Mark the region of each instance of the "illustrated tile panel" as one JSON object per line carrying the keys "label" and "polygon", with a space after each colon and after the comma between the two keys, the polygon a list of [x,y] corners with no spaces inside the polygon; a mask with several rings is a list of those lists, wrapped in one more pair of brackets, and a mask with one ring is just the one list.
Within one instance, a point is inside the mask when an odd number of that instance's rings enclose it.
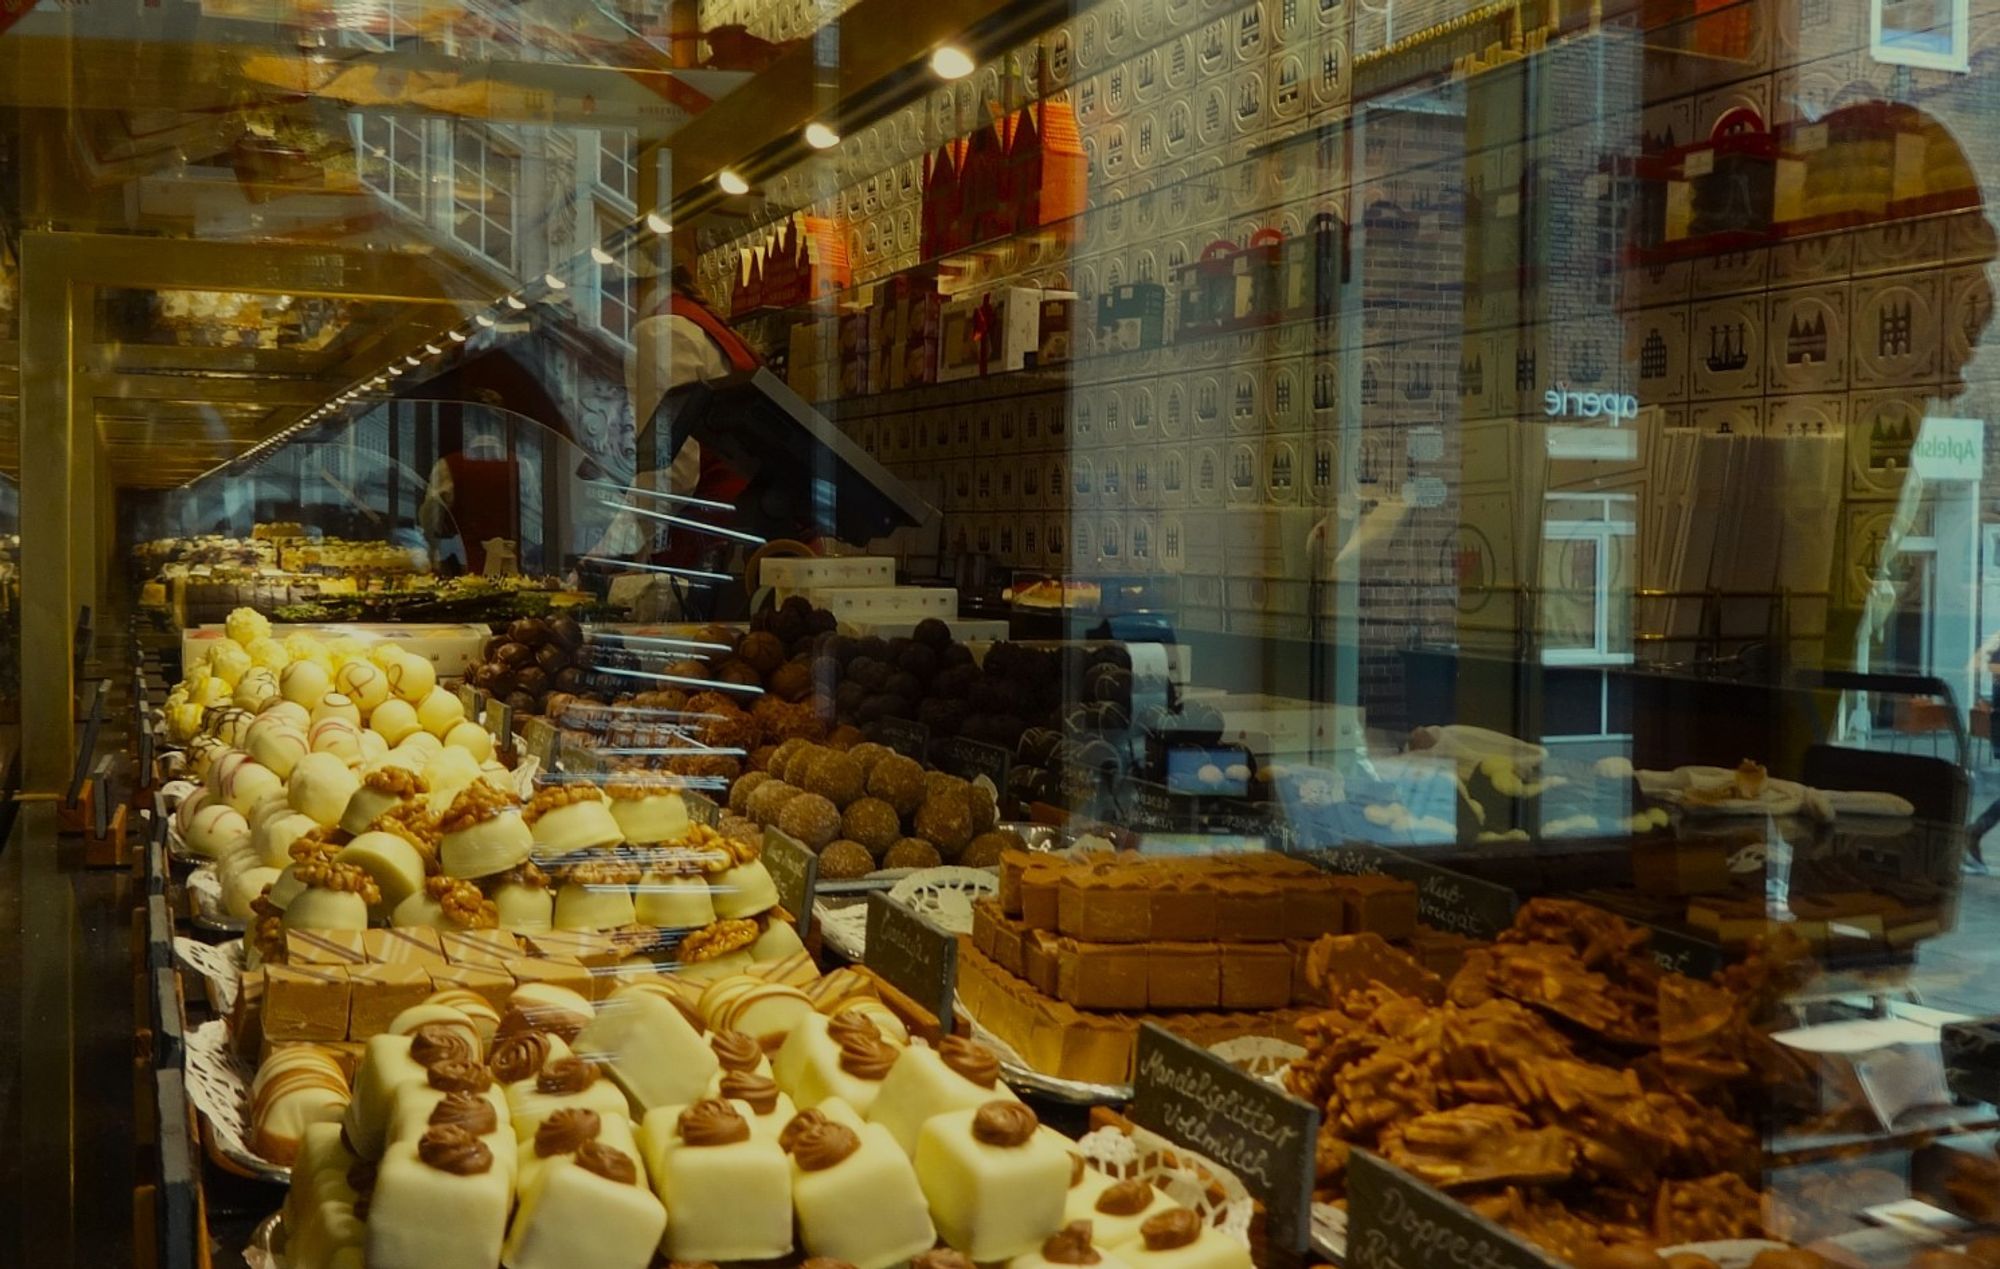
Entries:
{"label": "illustrated tile panel", "polygon": [[1692,261],[1691,292],[1696,299],[1762,289],[1769,284],[1770,252],[1762,247],[1748,250],[1699,256]]}
{"label": "illustrated tile panel", "polygon": [[1945,270],[1940,278],[1944,340],[1941,376],[1948,383],[1955,375],[1969,380],[1986,381],[2000,379],[2000,347],[1994,347],[1998,333],[1993,328],[1994,296],[1988,268],[1980,263]]}
{"label": "illustrated tile panel", "polygon": [[1845,436],[1849,398],[1843,393],[1823,393],[1774,397],[1769,400],[1769,431],[1773,436]]}
{"label": "illustrated tile panel", "polygon": [[1703,433],[1726,433],[1738,435],[1764,435],[1766,430],[1766,401],[1761,398],[1741,398],[1732,400],[1697,401],[1688,406],[1687,419],[1690,426]]}
{"label": "illustrated tile panel", "polygon": [[1900,494],[1908,473],[1910,450],[1920,431],[1926,408],[1926,396],[1914,393],[1890,390],[1852,393],[1847,434],[1847,489],[1851,496],[1893,498]]}
{"label": "illustrated tile panel", "polygon": [[1853,273],[1856,278],[1879,273],[1903,272],[1933,268],[1943,259],[1945,230],[1943,221],[1936,219],[1909,220],[1905,219],[1858,230],[1853,233]]}
{"label": "illustrated tile panel", "polygon": [[1698,400],[1740,396],[1764,390],[1765,320],[1761,295],[1745,295],[1695,303],[1690,311],[1690,343],[1691,397]]}
{"label": "illustrated tile panel", "polygon": [[1733,111],[1746,108],[1754,112],[1758,119],[1768,124],[1772,117],[1772,78],[1768,75],[1757,75],[1731,83],[1725,87],[1697,95],[1694,105],[1693,140],[1700,140],[1712,137],[1717,126]]}
{"label": "illustrated tile panel", "polygon": [[1676,261],[1632,265],[1625,272],[1623,292],[1627,304],[1641,306],[1688,300],[1692,292],[1693,265],[1691,261]]}
{"label": "illustrated tile panel", "polygon": [[1845,278],[1852,272],[1855,242],[1849,233],[1811,236],[1779,243],[1769,249],[1771,282],[1775,286],[1797,283]]}
{"label": "illustrated tile panel", "polygon": [[1940,291],[1936,274],[1903,273],[1886,277],[1858,279],[1852,285],[1850,305],[1854,316],[1851,329],[1852,383],[1857,388],[1935,383],[1940,375]]}
{"label": "illustrated tile panel", "polygon": [[1849,377],[1849,289],[1844,282],[1774,292],[1768,301],[1767,346],[1768,380],[1772,393],[1825,392],[1846,388]]}
{"label": "illustrated tile panel", "polygon": [[1457,404],[1459,417],[1468,420],[1486,419],[1492,416],[1494,408],[1494,381],[1499,368],[1498,363],[1491,360],[1491,340],[1483,335],[1473,334],[1467,336],[1460,345],[1460,362],[1457,375]]}
{"label": "illustrated tile panel", "polygon": [[1857,608],[1866,602],[1873,591],[1878,565],[1886,549],[1897,513],[1893,503],[1850,503],[1842,509],[1842,538],[1839,594],[1846,604]]}

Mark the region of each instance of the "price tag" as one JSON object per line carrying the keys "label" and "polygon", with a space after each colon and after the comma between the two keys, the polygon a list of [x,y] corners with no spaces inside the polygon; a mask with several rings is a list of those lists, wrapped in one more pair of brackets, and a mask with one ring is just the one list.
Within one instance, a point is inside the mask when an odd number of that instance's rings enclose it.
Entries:
{"label": "price tag", "polygon": [[1262,837],[1267,850],[1283,851],[1288,848],[1291,836],[1281,808],[1272,804],[1229,800],[1208,805],[1202,812],[1202,822],[1207,831],[1246,837]]}
{"label": "price tag", "polygon": [[951,1030],[955,990],[957,938],[925,917],[877,892],[869,895],[863,963],[911,999],[937,1016],[941,1030],[947,1033]]}
{"label": "price tag", "polygon": [[527,754],[535,758],[543,771],[551,771],[554,765],[559,734],[554,725],[546,718],[534,717],[526,720],[522,727]]}
{"label": "price tag", "polygon": [[781,903],[794,917],[795,928],[802,941],[807,937],[811,928],[817,883],[818,856],[794,838],[771,826],[765,829],[762,860],[773,879]]}
{"label": "price tag", "polygon": [[505,748],[511,744],[512,736],[512,708],[503,702],[489,699],[483,712],[483,724],[494,739],[497,747]]}
{"label": "price tag", "polygon": [[480,720],[484,715],[487,696],[485,692],[468,684],[461,684],[457,689],[457,695],[467,719]]}
{"label": "price tag", "polygon": [[1720,972],[1729,961],[1721,945],[1674,931],[1648,926],[1651,930],[1650,947],[1658,967],[1665,971],[1705,980]]}
{"label": "price tag", "polygon": [[1128,826],[1142,832],[1176,832],[1191,829],[1193,819],[1184,801],[1163,785],[1138,779],[1127,779],[1122,783],[1120,799]]}
{"label": "price tag", "polygon": [[1086,810],[1104,789],[1104,774],[1098,767],[1072,762],[1063,762],[1056,770],[1064,798],[1073,809]]}
{"label": "price tag", "polygon": [[875,721],[872,731],[874,740],[922,763],[928,760],[930,746],[929,728],[912,720],[889,716],[884,716]]}
{"label": "price tag", "polygon": [[1354,1149],[1347,1167],[1348,1219],[1346,1266],[1356,1269],[1558,1269],[1562,1265],[1528,1243],[1365,1150]]}
{"label": "price tag", "polygon": [[941,769],[969,780],[981,776],[989,778],[997,792],[1005,793],[1013,755],[1004,747],[959,737],[947,737],[935,741],[932,747],[933,764]]}
{"label": "price tag", "polygon": [[2000,1103],[2000,1016],[1946,1023],[1942,1026],[1940,1051],[1944,1069],[1943,1078],[1948,1089],[1959,1097],[1978,1102]]}
{"label": "price tag", "polygon": [[1411,882],[1417,888],[1419,916],[1427,925],[1478,939],[1489,939],[1511,926],[1520,901],[1511,889],[1422,861],[1383,847],[1359,845],[1324,849],[1307,853],[1307,858],[1327,871],[1354,875],[1383,874]]}
{"label": "price tag", "polygon": [[1138,1034],[1131,1120],[1230,1169],[1267,1209],[1269,1240],[1292,1251],[1304,1251],[1308,1245],[1318,1109],[1149,1022]]}
{"label": "price tag", "polygon": [[691,790],[683,793],[683,801],[691,822],[707,827],[713,828],[718,825],[721,817],[721,808],[715,801],[704,794]]}

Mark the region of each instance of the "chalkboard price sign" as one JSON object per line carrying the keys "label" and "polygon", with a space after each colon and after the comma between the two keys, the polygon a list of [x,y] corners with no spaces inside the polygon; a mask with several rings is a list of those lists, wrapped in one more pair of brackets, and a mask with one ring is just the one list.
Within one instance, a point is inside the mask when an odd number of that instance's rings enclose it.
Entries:
{"label": "chalkboard price sign", "polygon": [[1475,938],[1491,938],[1511,926],[1520,901],[1512,890],[1381,847],[1358,845],[1329,848],[1311,852],[1306,857],[1327,871],[1362,875],[1380,873],[1411,882],[1417,889],[1419,917],[1430,926]]}
{"label": "chalkboard price sign", "polygon": [[2000,1016],[1946,1023],[1941,1029],[1941,1057],[1946,1085],[1956,1095],[1971,1101],[2000,1102]]}
{"label": "chalkboard price sign", "polygon": [[1076,762],[1063,762],[1056,770],[1064,797],[1072,807],[1081,810],[1087,809],[1103,790],[1104,774],[1098,767]]}
{"label": "chalkboard price sign", "polygon": [[930,739],[929,728],[912,720],[891,716],[883,716],[873,723],[873,737],[876,741],[920,762],[926,762],[929,757]]}
{"label": "chalkboard price sign", "polygon": [[1650,926],[1651,931],[1650,946],[1656,963],[1661,970],[1700,979],[1709,979],[1726,966],[1728,958],[1720,945],[1689,935]]}
{"label": "chalkboard price sign", "polygon": [[536,717],[525,720],[522,730],[527,754],[535,758],[543,772],[551,770],[554,764],[558,739],[557,729],[548,719]]}
{"label": "chalkboard price sign", "polygon": [[1120,798],[1128,826],[1140,831],[1167,832],[1185,831],[1191,827],[1192,819],[1184,804],[1164,785],[1137,779],[1126,779],[1122,785]]}
{"label": "chalkboard price sign", "polygon": [[1004,792],[1007,788],[1012,755],[1006,748],[962,737],[946,737],[936,740],[932,747],[932,762],[941,769],[969,780],[983,775],[991,781],[997,791]]}
{"label": "chalkboard price sign", "polygon": [[482,690],[467,684],[461,684],[457,689],[457,696],[467,719],[478,720],[483,719],[486,695]]}
{"label": "chalkboard price sign", "polygon": [[1267,1209],[1269,1240],[1292,1251],[1305,1251],[1310,1235],[1310,1205],[1319,1110],[1149,1022],[1138,1032],[1131,1120],[1230,1169]]}
{"label": "chalkboard price sign", "polygon": [[683,794],[683,801],[691,822],[707,827],[713,828],[718,824],[721,816],[721,808],[717,803],[706,795],[695,791],[688,791]]}
{"label": "chalkboard price sign", "polygon": [[941,1030],[948,1033],[952,1025],[956,973],[957,937],[928,919],[879,892],[869,894],[863,963],[917,1003],[937,1016]]}
{"label": "chalkboard price sign", "polygon": [[1355,1148],[1347,1166],[1348,1218],[1346,1265],[1351,1269],[1561,1269],[1561,1263],[1462,1205],[1366,1151]]}
{"label": "chalkboard price sign", "polygon": [[811,928],[817,883],[818,856],[796,839],[771,826],[765,829],[762,859],[774,882],[781,903],[794,917],[795,927],[802,941],[807,937]]}
{"label": "chalkboard price sign", "polygon": [[504,747],[511,743],[512,729],[512,708],[503,702],[490,700],[486,703],[482,719],[484,727],[494,739],[498,747]]}

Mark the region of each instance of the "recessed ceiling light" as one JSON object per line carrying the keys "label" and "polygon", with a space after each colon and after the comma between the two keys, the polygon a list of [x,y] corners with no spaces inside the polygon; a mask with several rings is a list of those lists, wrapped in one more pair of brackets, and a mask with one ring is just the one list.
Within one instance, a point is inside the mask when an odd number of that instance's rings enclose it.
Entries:
{"label": "recessed ceiling light", "polygon": [[425,350],[429,355],[436,356],[442,354],[443,349],[436,344],[428,343],[425,346]]}
{"label": "recessed ceiling light", "polygon": [[467,341],[467,335],[460,331],[455,329],[447,333],[450,339],[456,343],[463,343]]}
{"label": "recessed ceiling light", "polygon": [[402,376],[405,372],[404,367],[398,366],[393,366],[388,369],[387,373],[392,378]]}
{"label": "recessed ceiling light", "polygon": [[815,149],[824,150],[833,148],[839,144],[841,139],[840,135],[824,123],[812,122],[804,130],[804,138],[808,145]]}
{"label": "recessed ceiling light", "polygon": [[610,266],[616,263],[615,257],[607,250],[601,246],[595,245],[590,248],[589,253],[593,261],[600,266]]}
{"label": "recessed ceiling light", "polygon": [[931,55],[930,66],[933,73],[944,80],[957,80],[969,75],[975,70],[975,63],[966,52],[954,46],[947,45],[939,48]]}
{"label": "recessed ceiling light", "polygon": [[476,315],[476,320],[479,325],[486,328],[492,328],[496,326],[495,319],[484,313]]}
{"label": "recessed ceiling light", "polygon": [[406,355],[405,360],[406,364],[411,367],[418,367],[421,363],[419,359],[413,355]]}
{"label": "recessed ceiling light", "polygon": [[657,235],[666,235],[672,233],[672,224],[657,211],[649,211],[644,218],[644,222],[648,230]]}
{"label": "recessed ceiling light", "polygon": [[741,175],[730,169],[724,169],[718,174],[717,179],[718,186],[726,193],[732,195],[742,195],[748,193],[750,187],[748,182]]}
{"label": "recessed ceiling light", "polygon": [[526,302],[516,295],[510,294],[504,297],[505,302],[508,307],[516,311],[521,311],[525,310],[527,306]]}
{"label": "recessed ceiling light", "polygon": [[544,282],[552,291],[560,291],[567,288],[567,283],[553,272],[549,272],[544,275]]}

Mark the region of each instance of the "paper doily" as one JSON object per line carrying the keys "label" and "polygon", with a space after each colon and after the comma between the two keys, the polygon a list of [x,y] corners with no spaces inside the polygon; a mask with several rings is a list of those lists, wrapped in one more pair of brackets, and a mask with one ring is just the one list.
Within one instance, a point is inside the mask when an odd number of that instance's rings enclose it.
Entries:
{"label": "paper doily", "polygon": [[239,992],[244,965],[244,946],[241,940],[218,944],[211,944],[177,935],[173,941],[177,957],[204,980],[210,1005],[217,1013],[226,1014],[232,1011]]}
{"label": "paper doily", "polygon": [[1304,1057],[1306,1052],[1301,1046],[1272,1037],[1260,1036],[1240,1036],[1208,1046],[1208,1051],[1258,1079],[1282,1086],[1283,1071],[1293,1062]]}
{"label": "paper doily", "polygon": [[1247,1246],[1253,1202],[1239,1179],[1231,1171],[1196,1153],[1135,1125],[1128,1131],[1113,1127],[1098,1128],[1076,1142],[1077,1153],[1092,1167],[1118,1180],[1141,1178],[1163,1190],[1172,1200],[1197,1213],[1207,1225]]}
{"label": "paper doily", "polygon": [[191,1102],[207,1123],[219,1153],[250,1175],[281,1184],[289,1184],[290,1169],[261,1158],[248,1146],[249,1091],[255,1076],[255,1066],[239,1057],[231,1048],[228,1023],[215,1019],[188,1032],[185,1043],[185,1085]]}
{"label": "paper doily", "polygon": [[[980,897],[998,892],[998,874],[987,869],[947,866],[912,871],[896,882],[887,892],[889,897],[926,916],[951,933],[970,934],[972,926],[972,903]],[[855,903],[837,907],[821,902],[815,904],[815,918],[827,942],[843,955],[858,961],[865,951],[867,904]]]}
{"label": "paper doily", "polygon": [[212,862],[195,867],[185,880],[184,885],[191,921],[198,927],[212,932],[241,933],[246,929],[246,923],[230,915],[224,908],[222,882]]}

